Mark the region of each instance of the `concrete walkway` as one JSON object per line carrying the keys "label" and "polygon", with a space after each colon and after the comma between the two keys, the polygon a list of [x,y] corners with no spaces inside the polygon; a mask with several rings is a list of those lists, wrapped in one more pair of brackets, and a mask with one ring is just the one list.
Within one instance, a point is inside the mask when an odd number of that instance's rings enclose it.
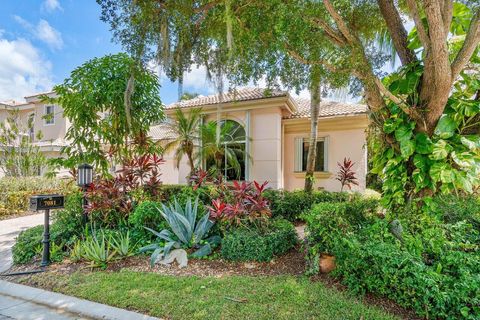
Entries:
{"label": "concrete walkway", "polygon": [[38,213],[37,214],[11,219],[9,219],[0,221],[0,273],[4,272],[10,268],[12,264],[12,260],[11,249],[15,242],[15,239],[20,232],[31,227],[42,224],[43,222],[43,213]]}

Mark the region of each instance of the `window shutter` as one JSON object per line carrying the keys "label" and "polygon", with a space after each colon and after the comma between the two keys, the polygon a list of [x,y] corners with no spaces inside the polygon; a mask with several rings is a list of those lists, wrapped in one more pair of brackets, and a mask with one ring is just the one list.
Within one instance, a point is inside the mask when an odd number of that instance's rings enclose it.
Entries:
{"label": "window shutter", "polygon": [[294,141],[294,171],[297,172],[302,172],[302,168],[303,150],[303,138],[295,138]]}

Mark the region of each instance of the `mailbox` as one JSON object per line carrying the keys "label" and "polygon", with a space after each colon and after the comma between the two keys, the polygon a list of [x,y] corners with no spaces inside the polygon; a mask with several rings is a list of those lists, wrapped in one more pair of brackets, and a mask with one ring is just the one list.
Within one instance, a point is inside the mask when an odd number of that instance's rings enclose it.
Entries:
{"label": "mailbox", "polygon": [[64,196],[62,195],[50,194],[52,195],[40,195],[32,196],[30,199],[30,210],[35,211],[44,210],[57,209],[64,208]]}

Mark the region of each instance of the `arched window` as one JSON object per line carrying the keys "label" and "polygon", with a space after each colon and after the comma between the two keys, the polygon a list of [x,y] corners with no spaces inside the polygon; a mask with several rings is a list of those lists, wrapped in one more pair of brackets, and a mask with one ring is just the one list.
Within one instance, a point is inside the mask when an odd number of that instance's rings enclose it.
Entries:
{"label": "arched window", "polygon": [[[246,139],[247,139],[245,130],[242,125],[235,121],[227,119],[228,120],[221,120],[220,125],[220,138],[219,142],[220,146],[219,151],[221,152],[223,159],[215,161],[215,156],[211,154],[207,155],[206,162],[207,170],[218,165],[226,180],[245,180],[245,172],[246,160],[248,156],[246,150]],[[215,130],[216,123],[212,123],[211,131]],[[208,144],[212,142],[203,141]]]}

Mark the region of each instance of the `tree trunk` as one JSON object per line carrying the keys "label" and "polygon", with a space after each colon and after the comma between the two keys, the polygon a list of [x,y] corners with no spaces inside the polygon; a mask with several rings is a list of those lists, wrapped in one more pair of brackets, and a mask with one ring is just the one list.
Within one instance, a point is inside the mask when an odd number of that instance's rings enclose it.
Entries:
{"label": "tree trunk", "polygon": [[310,91],[311,98],[310,105],[311,128],[310,132],[309,147],[307,158],[307,162],[305,180],[305,191],[311,192],[313,188],[316,154],[317,156],[317,135],[318,121],[319,109],[321,100],[320,89],[320,81],[315,79],[316,80],[312,80]]}

